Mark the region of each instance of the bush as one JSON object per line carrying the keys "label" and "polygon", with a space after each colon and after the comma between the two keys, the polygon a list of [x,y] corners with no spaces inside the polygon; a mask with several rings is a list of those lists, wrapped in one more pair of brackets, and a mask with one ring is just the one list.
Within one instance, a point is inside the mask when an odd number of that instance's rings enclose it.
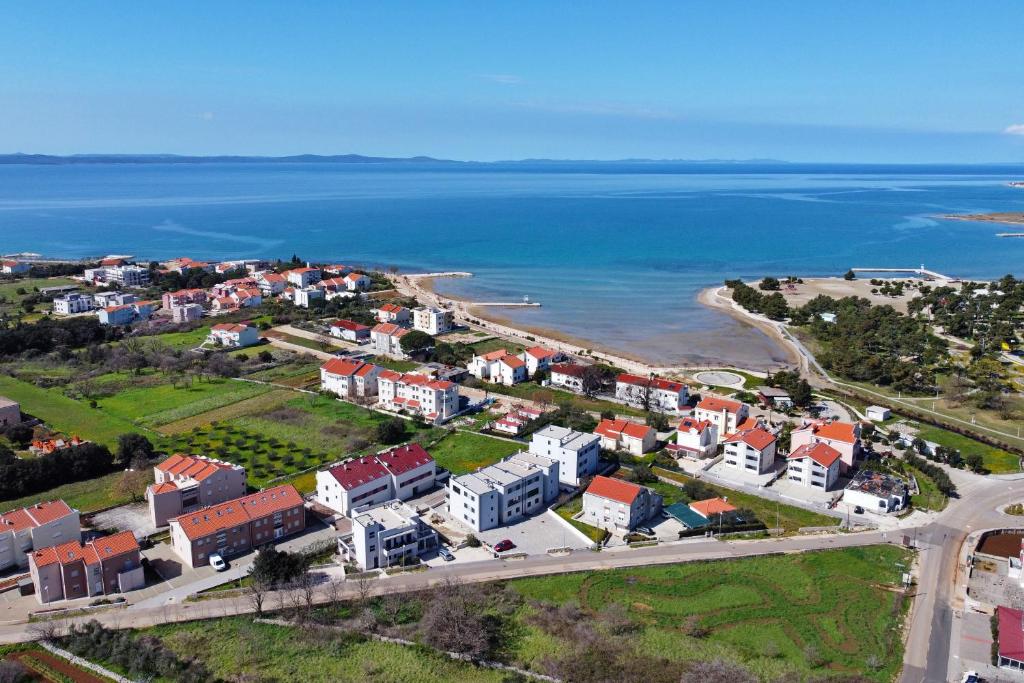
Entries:
{"label": "bush", "polygon": [[399,443],[405,440],[406,436],[406,425],[405,420],[395,417],[377,425],[377,438],[381,443],[390,445]]}
{"label": "bush", "polygon": [[163,678],[184,683],[197,683],[214,679],[201,661],[180,659],[175,653],[164,646],[159,639],[148,636],[137,636],[130,631],[110,630],[93,620],[83,625],[72,625],[68,636],[60,643],[73,653],[86,659],[105,661],[124,669],[134,678]]}

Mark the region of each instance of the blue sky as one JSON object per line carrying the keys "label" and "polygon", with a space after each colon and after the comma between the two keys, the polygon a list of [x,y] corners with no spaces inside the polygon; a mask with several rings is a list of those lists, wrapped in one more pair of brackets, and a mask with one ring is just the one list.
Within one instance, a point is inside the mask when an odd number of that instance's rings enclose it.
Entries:
{"label": "blue sky", "polygon": [[337,2],[16,3],[7,6],[0,27],[0,151],[66,154],[87,152],[213,154],[356,153],[395,156],[422,154],[455,159],[570,158],[773,158],[801,161],[950,162],[1024,161],[1024,7],[1018,2],[717,2],[694,3],[444,2],[341,3]]}

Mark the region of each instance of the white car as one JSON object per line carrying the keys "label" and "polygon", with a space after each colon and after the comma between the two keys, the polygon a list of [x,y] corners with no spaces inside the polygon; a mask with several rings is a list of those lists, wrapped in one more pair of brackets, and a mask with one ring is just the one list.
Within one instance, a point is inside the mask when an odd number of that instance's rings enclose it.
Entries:
{"label": "white car", "polygon": [[228,566],[223,557],[218,553],[211,553],[209,557],[209,564],[213,567],[215,571],[220,572],[226,570]]}
{"label": "white car", "polygon": [[981,680],[976,671],[969,671],[964,674],[962,679],[962,683],[980,683]]}

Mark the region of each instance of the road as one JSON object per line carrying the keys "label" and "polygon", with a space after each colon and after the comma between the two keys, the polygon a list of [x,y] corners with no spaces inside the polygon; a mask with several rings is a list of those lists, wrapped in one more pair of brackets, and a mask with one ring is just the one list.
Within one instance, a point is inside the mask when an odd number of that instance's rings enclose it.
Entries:
{"label": "road", "polygon": [[[491,560],[433,568],[370,581],[367,587],[371,594],[398,593],[422,590],[452,580],[463,582],[482,582],[561,573],[708,560],[727,559],[898,542],[897,534],[878,532],[854,534],[824,535],[750,541],[695,540],[645,548],[598,552],[582,550],[562,555],[534,555],[521,560]],[[112,628],[143,627],[169,622],[220,617],[253,612],[254,608],[247,596],[106,610],[66,620],[62,623],[95,619]],[[361,586],[355,580],[325,583],[315,596],[317,603],[358,597]],[[0,643],[19,642],[41,637],[38,624],[0,624]],[[288,602],[288,593],[281,592],[267,597],[264,604],[269,609]]]}

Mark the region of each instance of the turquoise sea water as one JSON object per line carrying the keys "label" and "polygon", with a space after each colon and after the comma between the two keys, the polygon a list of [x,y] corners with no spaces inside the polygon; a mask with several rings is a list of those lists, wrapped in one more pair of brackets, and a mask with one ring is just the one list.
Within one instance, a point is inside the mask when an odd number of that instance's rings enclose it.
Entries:
{"label": "turquoise sea water", "polygon": [[755,277],[766,274],[837,275],[852,266],[903,267],[920,265],[963,277],[992,277],[1023,270],[1024,239],[996,239],[1005,226],[935,219],[935,214],[1024,210],[1024,190],[1007,187],[1006,182],[1024,177],[1023,168],[764,166],[695,166],[593,164],[468,166],[293,164],[0,166],[0,252],[34,251],[59,257],[128,252],[147,259],[187,255],[199,258],[299,255],[309,259],[398,266],[406,270],[470,270],[476,278],[443,282],[439,289],[477,299],[518,300],[526,294],[544,307],[502,313],[515,321],[558,329],[661,362],[761,359],[768,366],[783,358],[766,337],[696,303],[697,291],[731,277]]}

